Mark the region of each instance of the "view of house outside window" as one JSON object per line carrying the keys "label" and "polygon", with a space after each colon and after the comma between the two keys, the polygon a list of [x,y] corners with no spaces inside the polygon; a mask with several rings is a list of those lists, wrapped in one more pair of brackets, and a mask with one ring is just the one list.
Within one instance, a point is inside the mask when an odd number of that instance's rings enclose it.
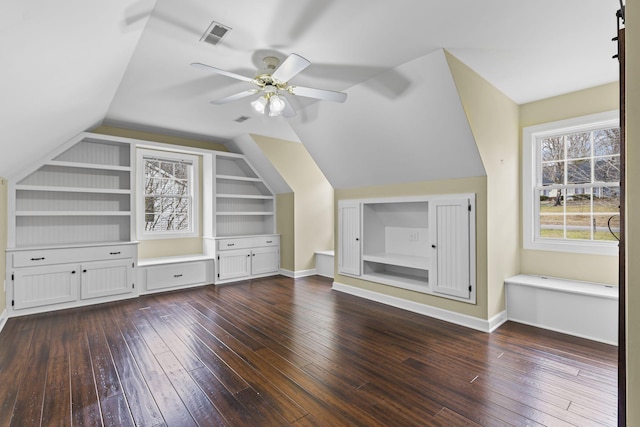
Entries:
{"label": "view of house outside window", "polygon": [[617,254],[617,241],[619,237],[620,197],[620,133],[618,113],[614,111],[528,127],[523,132],[523,246],[528,249],[554,250],[572,252],[610,254]]}
{"label": "view of house outside window", "polygon": [[539,196],[539,237],[557,239],[602,240],[616,240],[609,227],[619,232],[620,178],[620,130],[616,127],[549,137],[542,137],[537,140],[540,159],[539,181],[536,189]]}

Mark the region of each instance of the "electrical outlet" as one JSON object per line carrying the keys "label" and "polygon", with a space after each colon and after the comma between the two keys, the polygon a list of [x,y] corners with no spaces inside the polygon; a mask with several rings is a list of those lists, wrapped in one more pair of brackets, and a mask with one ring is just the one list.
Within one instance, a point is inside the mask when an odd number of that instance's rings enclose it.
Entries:
{"label": "electrical outlet", "polygon": [[409,241],[418,241],[419,239],[419,232],[415,231],[417,232],[410,232],[409,235]]}

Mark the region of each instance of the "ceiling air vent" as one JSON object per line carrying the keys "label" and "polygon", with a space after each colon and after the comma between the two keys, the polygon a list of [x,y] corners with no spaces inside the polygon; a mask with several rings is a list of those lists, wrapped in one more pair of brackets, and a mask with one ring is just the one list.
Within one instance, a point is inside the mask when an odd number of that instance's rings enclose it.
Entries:
{"label": "ceiling air vent", "polygon": [[220,43],[222,39],[228,32],[231,28],[223,25],[217,22],[213,21],[207,29],[199,41],[207,43],[217,46]]}
{"label": "ceiling air vent", "polygon": [[244,116],[240,116],[237,118],[233,120],[236,122],[241,123],[249,119],[251,117],[247,116],[246,116],[242,115]]}

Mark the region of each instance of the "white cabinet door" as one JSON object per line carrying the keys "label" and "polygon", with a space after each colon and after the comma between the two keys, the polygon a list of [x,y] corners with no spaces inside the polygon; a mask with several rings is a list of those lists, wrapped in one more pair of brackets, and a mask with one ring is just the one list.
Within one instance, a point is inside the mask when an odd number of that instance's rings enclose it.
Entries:
{"label": "white cabinet door", "polygon": [[470,203],[468,198],[456,198],[445,200],[436,200],[430,201],[429,210],[429,221],[431,233],[432,255],[432,266],[429,275],[430,285],[435,292],[462,298],[469,298],[471,291],[470,266]]}
{"label": "white cabinet door", "polygon": [[361,275],[361,262],[360,219],[360,203],[356,203],[347,201],[339,201],[338,234],[339,238],[338,255],[338,270],[340,274]]}
{"label": "white cabinet door", "polygon": [[249,277],[251,273],[251,250],[247,249],[237,250],[220,251],[218,255],[217,275],[219,280],[238,279],[238,278]]}
{"label": "white cabinet door", "polygon": [[259,275],[273,273],[277,273],[279,270],[279,252],[278,247],[266,247],[262,248],[256,248],[251,251],[251,275]]}
{"label": "white cabinet door", "polygon": [[133,292],[133,269],[132,260],[123,260],[103,261],[87,263],[81,265],[81,299],[87,299],[129,293]]}
{"label": "white cabinet door", "polygon": [[56,265],[30,268],[26,269],[17,269],[14,275],[14,293],[13,297],[14,303],[14,309],[21,309],[73,301],[77,300],[80,277],[80,265],[70,265]]}

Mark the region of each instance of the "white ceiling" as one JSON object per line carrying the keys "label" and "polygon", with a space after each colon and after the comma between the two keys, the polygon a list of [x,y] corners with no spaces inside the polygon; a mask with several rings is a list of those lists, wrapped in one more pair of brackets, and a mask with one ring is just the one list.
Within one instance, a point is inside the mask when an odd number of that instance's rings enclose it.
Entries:
{"label": "white ceiling", "polygon": [[[348,107],[350,116],[339,121],[343,133],[333,132],[332,139],[350,138],[371,121],[365,109],[370,100],[395,97],[419,83],[400,72],[402,65],[445,48],[519,104],[617,80],[617,62],[611,59],[616,45],[610,41],[616,31],[617,0],[394,0],[156,0],[3,0],[0,4],[0,52],[3,62],[0,72],[4,92],[0,98],[0,150],[11,155],[0,157],[0,176],[10,176],[32,156],[46,153],[77,133],[102,123],[229,142],[253,133],[295,141],[302,139],[286,119],[263,117],[252,111],[247,99],[221,106],[208,102],[250,88],[247,83],[191,68],[193,61],[251,76],[267,54],[284,58],[295,51],[313,64],[292,80],[295,84],[348,92],[348,103],[360,106],[358,115],[346,104],[314,103],[296,96],[292,103],[308,123],[316,113],[337,116]],[[215,47],[198,41],[213,19],[232,28],[220,45]],[[303,142],[312,154],[324,143],[306,131]],[[252,117],[241,124],[232,121],[243,114]]]}

